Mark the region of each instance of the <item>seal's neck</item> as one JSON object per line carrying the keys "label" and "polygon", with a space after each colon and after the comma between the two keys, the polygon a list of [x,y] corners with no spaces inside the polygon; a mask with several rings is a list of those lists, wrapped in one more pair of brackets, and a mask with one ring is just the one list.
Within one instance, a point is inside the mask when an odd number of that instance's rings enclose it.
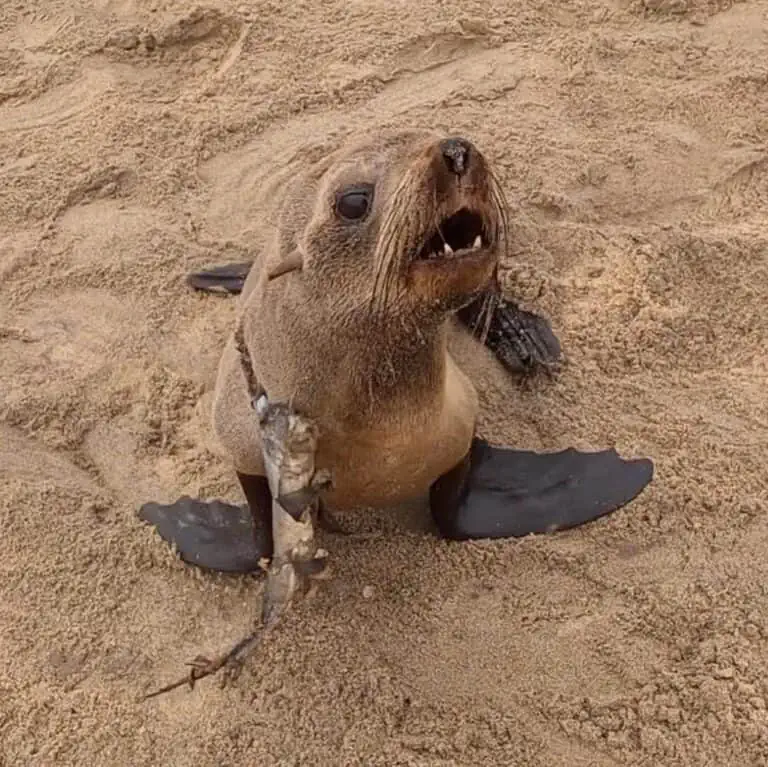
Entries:
{"label": "seal's neck", "polygon": [[418,324],[405,321],[393,320],[386,324],[373,324],[367,328],[354,331],[354,342],[350,344],[355,363],[350,365],[351,385],[355,397],[369,405],[369,409],[385,411],[392,408],[419,409],[440,395],[445,379],[448,328],[446,320]]}

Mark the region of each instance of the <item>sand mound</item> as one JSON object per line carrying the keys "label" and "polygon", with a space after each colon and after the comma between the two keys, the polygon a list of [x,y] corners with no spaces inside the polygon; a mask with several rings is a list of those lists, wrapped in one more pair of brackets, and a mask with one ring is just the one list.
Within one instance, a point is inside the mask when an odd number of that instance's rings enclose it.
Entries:
{"label": "sand mound", "polygon": [[[609,767],[615,765],[768,765],[768,246],[768,3],[703,0],[462,2],[209,3],[193,7],[176,0],[3,3],[0,19],[0,632],[0,765],[196,765],[515,765],[519,767]],[[257,580],[203,576],[181,565],[135,518],[137,503],[187,494],[238,498],[235,480],[212,452],[204,416],[206,398],[234,302],[191,294],[182,283],[190,268],[247,258],[252,232],[265,225],[255,201],[277,166],[321,152],[349,133],[380,125],[441,127],[470,134],[495,162],[516,212],[516,245],[504,272],[508,286],[550,314],[572,362],[559,382],[522,393],[491,365],[483,389],[485,434],[525,447],[608,447],[656,459],[657,481],[635,504],[589,527],[545,539],[448,545],[382,516],[364,523],[389,532],[368,542],[333,541],[336,580],[293,616],[230,690],[212,682],[137,706],[136,695],[175,677],[184,661],[202,651],[217,652],[246,630],[258,610]]]}

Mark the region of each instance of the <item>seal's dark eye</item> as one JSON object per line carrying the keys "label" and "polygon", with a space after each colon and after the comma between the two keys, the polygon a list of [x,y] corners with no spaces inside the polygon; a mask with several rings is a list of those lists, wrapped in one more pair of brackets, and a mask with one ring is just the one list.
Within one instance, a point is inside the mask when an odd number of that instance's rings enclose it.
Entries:
{"label": "seal's dark eye", "polygon": [[367,216],[369,212],[373,196],[373,185],[359,185],[346,188],[337,193],[336,200],[336,210],[338,215],[342,218],[348,220],[360,220]]}

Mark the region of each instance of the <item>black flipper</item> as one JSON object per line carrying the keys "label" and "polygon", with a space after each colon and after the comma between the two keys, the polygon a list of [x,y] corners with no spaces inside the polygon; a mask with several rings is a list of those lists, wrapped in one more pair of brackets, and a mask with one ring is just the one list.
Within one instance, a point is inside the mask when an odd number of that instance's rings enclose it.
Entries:
{"label": "black flipper", "polygon": [[[464,460],[433,484],[429,494],[432,516],[442,536],[454,540],[519,537],[534,533],[544,533],[576,527],[617,510],[637,497],[653,478],[654,464],[648,459],[624,460],[613,450],[585,453],[570,449],[555,453],[539,453],[494,447],[477,437]],[[219,501],[206,502],[185,496],[171,504],[146,503],[140,508],[139,517],[156,528],[161,537],[176,548],[183,561],[208,570],[233,573],[248,573],[260,570],[260,560],[272,557],[272,543],[268,520],[260,510],[263,502],[255,503],[257,526],[248,505],[239,506]],[[264,490],[253,486],[251,496],[255,498]]]}
{"label": "black flipper", "polygon": [[513,302],[505,299],[493,289],[457,312],[457,318],[478,338],[485,328],[488,310],[490,314],[485,344],[512,373],[530,374],[539,370],[551,373],[558,369],[561,358],[561,346],[548,321],[542,317],[522,309]]}
{"label": "black flipper", "polygon": [[241,293],[245,282],[253,262],[244,262],[224,265],[206,270],[189,274],[186,280],[188,285],[197,290],[213,293],[219,293],[235,295]]}
{"label": "black flipper", "polygon": [[144,521],[154,525],[162,538],[171,544],[175,545],[182,560],[202,568],[221,572],[246,573],[259,570],[259,559],[272,556],[271,542],[265,529],[256,529],[248,505],[239,506],[219,501],[207,502],[184,496],[171,504],[146,503],[139,509],[139,517]]}
{"label": "black flipper", "polygon": [[613,449],[585,454],[570,448],[556,453],[539,453],[494,447],[484,440],[475,437],[470,451],[462,462],[434,483],[430,492],[430,504],[434,521],[443,537],[455,540],[520,537],[532,533],[544,533],[576,527],[617,510],[637,497],[653,478],[654,466],[649,459],[624,460]]}

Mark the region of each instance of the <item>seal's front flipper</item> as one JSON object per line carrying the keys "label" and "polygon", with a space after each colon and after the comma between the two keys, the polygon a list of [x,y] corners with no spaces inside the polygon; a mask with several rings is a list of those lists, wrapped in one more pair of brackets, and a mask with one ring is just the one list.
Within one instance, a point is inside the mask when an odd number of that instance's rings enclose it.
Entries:
{"label": "seal's front flipper", "polygon": [[161,537],[176,548],[183,561],[203,568],[223,572],[246,573],[258,570],[260,558],[272,556],[271,543],[271,531],[255,527],[248,505],[238,506],[219,501],[206,502],[184,496],[172,504],[145,503],[140,509],[139,518],[155,526]]}
{"label": "seal's front flipper", "polygon": [[186,280],[188,285],[197,290],[213,293],[240,294],[253,262],[245,262],[224,265],[202,271],[189,274]]}
{"label": "seal's front flipper", "polygon": [[517,537],[575,527],[617,510],[637,497],[653,478],[653,463],[647,459],[624,460],[613,450],[585,453],[571,449],[549,454],[494,447],[477,437],[464,460],[434,483],[430,491],[430,505],[436,525],[444,537],[456,540]]}
{"label": "seal's front flipper", "polygon": [[475,336],[481,336],[487,322],[487,332],[485,344],[510,372],[529,374],[539,370],[551,373],[558,369],[561,359],[561,346],[548,321],[542,317],[522,309],[514,303],[494,293],[486,293],[456,313],[458,318]]}

